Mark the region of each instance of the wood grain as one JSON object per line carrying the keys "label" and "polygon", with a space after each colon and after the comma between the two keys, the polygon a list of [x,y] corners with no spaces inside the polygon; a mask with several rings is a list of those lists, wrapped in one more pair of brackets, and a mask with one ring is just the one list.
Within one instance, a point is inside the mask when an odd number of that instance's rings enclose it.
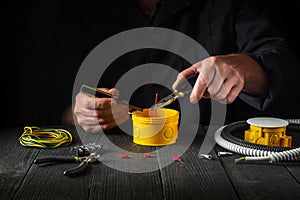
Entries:
{"label": "wood grain", "polygon": [[[175,162],[170,165],[166,167],[161,169],[164,192],[165,199],[233,199],[237,199],[235,192],[222,166],[218,160],[215,160],[216,156],[217,155],[213,154],[213,160],[200,159],[198,156],[199,152],[203,139],[203,135],[199,134],[195,139],[193,143],[188,150],[181,156],[182,162]],[[168,156],[159,157],[159,161],[162,165],[169,160],[166,159],[172,159],[173,154]],[[205,130],[200,130],[201,133]]]}
{"label": "wood grain", "polygon": [[[284,163],[271,163],[263,161],[242,162],[235,164],[233,160],[242,156],[242,155],[234,154],[236,155],[225,157],[221,157],[220,160],[224,167],[240,199],[296,199],[300,199],[300,185],[298,180],[296,180],[286,168]],[[299,175],[300,167],[299,165],[290,168]],[[222,150],[219,146],[214,149],[217,151]]]}
{"label": "wood grain", "polygon": [[[103,135],[107,140],[100,137],[99,141],[103,147],[101,153],[100,162],[89,165],[87,171],[80,176],[71,178],[63,175],[64,170],[77,166],[76,163],[64,163],[41,166],[32,163],[34,159],[49,156],[67,156],[72,154],[71,147],[82,143],[74,127],[66,127],[75,136],[72,145],[55,149],[40,149],[23,147],[17,141],[23,130],[19,127],[0,130],[0,193],[1,199],[59,199],[158,199],[234,199],[300,199],[300,167],[298,162],[273,163],[263,162],[243,162],[235,164],[233,159],[241,157],[237,153],[232,156],[218,157],[216,152],[225,150],[216,145],[210,153],[213,157],[213,160],[201,159],[198,156],[206,131],[200,127],[199,132],[187,150],[180,142],[169,146],[168,151],[163,147],[151,147],[134,144],[131,136],[116,130],[111,133],[107,133]],[[179,156],[183,162],[176,162],[172,161],[172,156]],[[121,153],[126,153],[131,157],[124,159],[120,158]],[[143,156],[147,151],[153,155],[148,158]]]}
{"label": "wood grain", "polygon": [[24,147],[19,143],[18,138],[22,135],[23,131],[23,127],[16,127],[14,128],[6,128],[0,130],[0,193],[1,199],[11,199],[19,188],[28,172],[28,171],[32,165],[33,161],[39,152],[39,149]]}

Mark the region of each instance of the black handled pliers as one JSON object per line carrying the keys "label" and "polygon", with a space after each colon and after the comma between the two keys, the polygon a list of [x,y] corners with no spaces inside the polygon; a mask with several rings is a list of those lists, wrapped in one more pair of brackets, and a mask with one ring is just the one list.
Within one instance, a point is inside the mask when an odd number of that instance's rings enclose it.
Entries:
{"label": "black handled pliers", "polygon": [[89,163],[97,162],[100,156],[100,154],[92,153],[90,155],[82,157],[75,156],[63,157],[47,157],[35,159],[34,162],[36,164],[56,163],[76,163],[80,162],[80,164],[78,166],[64,171],[64,175],[69,176],[75,176],[80,174],[85,170]]}

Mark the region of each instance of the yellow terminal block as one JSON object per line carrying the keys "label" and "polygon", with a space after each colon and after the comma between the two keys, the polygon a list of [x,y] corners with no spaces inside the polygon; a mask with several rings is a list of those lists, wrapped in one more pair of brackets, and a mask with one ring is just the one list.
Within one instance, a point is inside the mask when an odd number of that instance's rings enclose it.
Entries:
{"label": "yellow terminal block", "polygon": [[250,129],[244,131],[244,141],[246,141],[252,143],[263,145],[272,146],[291,147],[292,141],[292,136],[287,136],[286,133],[286,127],[289,123],[287,121],[275,118],[259,117],[261,118],[252,118],[246,121],[249,125],[250,123]]}

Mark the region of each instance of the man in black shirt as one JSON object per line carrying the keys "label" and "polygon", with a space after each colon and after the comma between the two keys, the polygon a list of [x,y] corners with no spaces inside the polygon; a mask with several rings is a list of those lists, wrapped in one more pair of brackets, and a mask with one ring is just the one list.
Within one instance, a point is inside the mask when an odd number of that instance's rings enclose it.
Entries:
{"label": "man in black shirt", "polygon": [[[296,81],[296,75],[299,70],[299,66],[296,59],[285,41],[275,29],[269,24],[262,11],[255,6],[254,1],[229,0],[205,0],[201,1],[183,0],[172,1],[168,0],[160,1],[154,0],[150,1],[143,0],[139,1],[124,1],[122,6],[110,8],[111,13],[119,13],[119,16],[107,13],[113,24],[120,26],[114,27],[110,24],[111,30],[115,31],[146,26],[163,27],[181,32],[196,40],[206,49],[211,56],[196,63],[177,66],[171,59],[166,61],[166,54],[157,50],[151,50],[154,52],[138,52],[131,60],[140,59],[139,64],[156,61],[170,65],[181,72],[176,80],[175,85],[184,77],[199,73],[196,83],[190,96],[190,103],[200,103],[201,116],[209,105],[207,102],[208,98],[228,105],[226,123],[254,116],[263,116],[267,115],[282,118],[289,117],[297,96],[294,92],[299,91]],[[96,132],[112,128],[128,120],[128,110],[127,106],[117,104],[113,99],[95,99],[79,93],[76,97],[76,102],[74,106],[74,112],[77,122],[85,131]],[[134,103],[142,107],[150,107],[154,102],[146,102],[145,98],[139,100]],[[118,107],[118,117],[112,115],[111,107],[112,103]],[[107,84],[108,88],[101,88],[110,93],[117,93],[116,89],[110,89],[115,86]],[[150,90],[150,88],[138,91],[142,93]],[[120,70],[115,68],[114,73],[120,74]],[[129,54],[127,61],[131,59]]]}
{"label": "man in black shirt", "polygon": [[[111,64],[99,82],[99,87],[105,88],[112,93],[117,81],[133,67],[148,63],[160,63],[171,67],[179,72],[185,77],[193,73],[199,73],[199,78],[190,99],[192,103],[199,102],[201,110],[201,123],[209,124],[211,100],[225,103],[227,107],[226,123],[249,118],[255,116],[271,116],[283,118],[290,118],[299,117],[297,106],[299,87],[297,81],[299,70],[299,64],[286,42],[276,30],[269,23],[265,17],[265,13],[253,1],[243,0],[143,0],[122,0],[108,1],[97,1],[84,4],[70,6],[59,2],[33,6],[25,9],[21,27],[32,31],[19,36],[25,41],[12,40],[13,44],[21,46],[17,53],[22,54],[19,59],[14,59],[9,62],[20,62],[20,76],[17,80],[24,79],[19,96],[31,95],[28,101],[41,113],[33,115],[32,110],[26,107],[25,102],[18,104],[17,97],[11,100],[23,110],[18,110],[18,117],[29,119],[30,114],[39,120],[57,117],[53,108],[62,110],[70,101],[70,92],[76,73],[76,68],[89,51],[107,39],[124,31],[145,27],[162,27],[182,33],[198,42],[208,53],[210,57],[190,63],[176,55],[157,49],[143,49],[128,53]],[[85,130],[93,132],[109,129],[117,125],[116,121],[122,123],[128,120],[128,108],[118,104],[119,118],[112,117],[110,99],[94,99],[78,94],[74,107],[68,107],[62,115],[62,123],[67,124],[73,124],[73,110],[75,115],[75,122],[82,126]],[[143,86],[135,92],[130,100],[132,104],[145,108],[151,106],[156,92],[162,97],[171,92],[164,87],[153,84]],[[95,110],[85,106],[95,104],[100,106]],[[171,81],[175,81],[177,77],[168,77]],[[43,83],[51,83],[49,87],[44,87]],[[17,30],[14,35],[18,35],[21,30]],[[36,90],[27,90],[33,86]],[[19,24],[11,24],[11,28]],[[48,11],[52,17],[47,17]],[[28,79],[34,74],[34,79]],[[36,88],[39,84],[41,88]]]}

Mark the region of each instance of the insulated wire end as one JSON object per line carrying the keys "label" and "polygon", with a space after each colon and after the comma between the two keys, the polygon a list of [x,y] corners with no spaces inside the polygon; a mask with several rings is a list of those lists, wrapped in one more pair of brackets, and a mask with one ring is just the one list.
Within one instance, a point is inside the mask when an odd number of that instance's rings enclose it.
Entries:
{"label": "insulated wire end", "polygon": [[235,160],[235,163],[242,161],[266,161],[273,162],[273,160],[271,156],[244,156],[246,157],[242,157],[240,158]]}
{"label": "insulated wire end", "polygon": [[236,164],[237,163],[241,161],[246,161],[246,157],[240,157],[242,158],[235,159],[234,163]]}

